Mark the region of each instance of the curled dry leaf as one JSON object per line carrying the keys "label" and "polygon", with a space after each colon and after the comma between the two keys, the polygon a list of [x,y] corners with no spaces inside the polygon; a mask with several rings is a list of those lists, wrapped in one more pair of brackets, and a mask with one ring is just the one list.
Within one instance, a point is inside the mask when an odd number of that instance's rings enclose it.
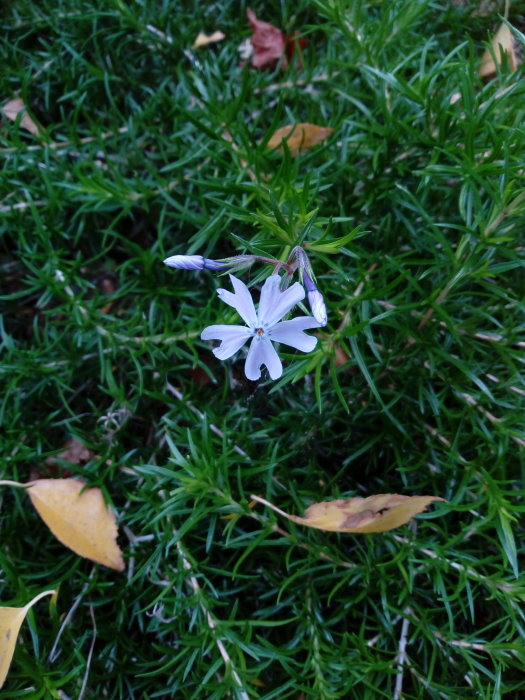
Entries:
{"label": "curled dry leaf", "polygon": [[297,523],[310,527],[327,531],[357,533],[374,533],[387,531],[401,526],[409,522],[412,517],[424,511],[428,505],[434,501],[444,501],[445,499],[435,496],[406,496],[398,494],[379,494],[365,498],[357,497],[346,500],[341,499],[313,504],[305,512],[304,517],[287,514],[263,499],[252,495],[251,498],[263,503],[287,518]]}
{"label": "curled dry leaf", "polygon": [[25,606],[21,608],[13,607],[0,607],[0,688],[3,686],[10,667],[20,628],[30,608],[44,596],[55,594],[55,590],[50,590],[41,593],[34,598]]}
{"label": "curled dry leaf", "polygon": [[221,41],[225,38],[225,34],[220,31],[214,31],[211,35],[207,35],[200,31],[191,48],[194,49],[207,45],[211,43],[215,43]]}
{"label": "curled dry leaf", "polygon": [[482,57],[479,72],[480,77],[487,77],[496,74],[497,70],[496,64],[494,58],[495,58],[498,65],[502,64],[504,52],[508,53],[508,61],[510,69],[514,71],[521,63],[516,51],[514,37],[508,25],[502,23],[491,41],[491,47],[486,49]]}
{"label": "curled dry leaf", "polygon": [[83,490],[86,484],[78,479],[68,478],[64,479],[39,479],[27,484],[29,496],[35,508],[45,523],[60,542],[80,556],[91,560],[118,571],[123,571],[125,567],[120,550],[116,542],[118,532],[114,513],[105,504],[101,490],[96,487]]}
{"label": "curled dry leaf", "polygon": [[[253,11],[248,7],[247,12],[248,21],[252,31],[252,36],[250,40],[252,51],[248,55],[242,43],[239,48],[242,57],[251,59],[254,68],[274,68],[278,62],[286,69],[294,53],[305,48],[307,44],[306,40],[295,32],[288,34],[283,33],[280,29],[269,23],[259,20]],[[302,67],[298,60],[298,68]]]}
{"label": "curled dry leaf", "polygon": [[309,150],[317,144],[323,141],[333,133],[334,129],[326,127],[322,127],[309,123],[300,123],[285,126],[275,131],[268,142],[267,149],[273,149],[280,145],[284,140],[293,156],[300,152],[304,152]]}
{"label": "curled dry leaf", "polygon": [[40,129],[34,120],[30,116],[24,103],[21,98],[15,98],[5,104],[1,109],[4,115],[11,121],[16,121],[17,118],[20,112],[23,112],[20,122],[21,126],[34,135],[39,135]]}
{"label": "curled dry leaf", "polygon": [[260,21],[252,10],[248,7],[247,12],[248,21],[252,30],[251,42],[253,49],[252,64],[255,68],[274,67],[276,63],[282,59],[286,64],[285,49],[285,36],[281,30],[274,26],[266,22]]}

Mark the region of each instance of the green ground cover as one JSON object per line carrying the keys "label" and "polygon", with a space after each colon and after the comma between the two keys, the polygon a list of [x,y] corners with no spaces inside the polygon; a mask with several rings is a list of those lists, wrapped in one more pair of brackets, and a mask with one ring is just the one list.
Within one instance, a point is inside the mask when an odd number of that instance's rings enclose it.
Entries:
{"label": "green ground cover", "polygon": [[[21,606],[42,590],[60,587],[55,607],[41,600],[25,622],[1,698],[312,698],[520,698],[524,693],[523,493],[523,275],[525,96],[522,67],[513,73],[505,63],[493,80],[481,81],[476,72],[485,43],[501,21],[502,5],[436,2],[426,0],[257,3],[258,17],[308,39],[301,58],[282,71],[242,67],[237,46],[250,35],[243,3],[16,0],[1,4],[0,101],[21,97],[45,132],[33,135],[5,117],[0,123],[0,203],[1,479],[77,476],[102,489],[117,513],[126,571],[122,574],[93,564],[64,548],[43,525],[21,490],[1,488],[0,597],[2,605]],[[278,382],[246,380],[241,356],[220,363],[198,336],[207,324],[239,322],[214,292],[227,278],[163,267],[167,255],[200,254],[213,258],[251,252],[282,258],[301,241],[308,250],[330,317],[313,354],[282,350],[286,370]],[[406,527],[379,535],[334,534],[297,526],[249,498],[253,493],[296,515],[313,502],[379,493],[430,494],[447,499]],[[336,130],[323,144],[297,157],[264,148],[275,129],[296,122],[312,122]],[[73,437],[90,449],[87,460],[49,461]],[[194,51],[190,48],[199,30],[225,32],[226,40]],[[260,266],[241,276],[256,289],[269,270]],[[523,28],[525,4],[516,2],[508,17]],[[354,231],[339,249],[332,242]]]}

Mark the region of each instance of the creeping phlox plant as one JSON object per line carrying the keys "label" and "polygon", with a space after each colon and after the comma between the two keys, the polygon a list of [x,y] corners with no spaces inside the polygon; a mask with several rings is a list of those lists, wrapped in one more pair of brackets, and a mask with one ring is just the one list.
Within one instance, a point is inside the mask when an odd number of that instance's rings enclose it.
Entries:
{"label": "creeping phlox plant", "polygon": [[[316,287],[310,262],[304,250],[299,245],[293,249],[287,262],[280,261],[255,255],[242,255],[215,261],[198,255],[176,255],[163,260],[166,265],[180,269],[217,271],[228,272],[234,292],[223,289],[217,290],[220,299],[237,310],[246,325],[210,325],[201,332],[201,340],[220,340],[221,344],[212,351],[218,359],[225,360],[231,357],[251,339],[245,365],[245,376],[251,380],[261,379],[261,366],[265,365],[272,379],[279,379],[283,370],[282,363],[272,343],[279,342],[304,352],[311,352],[316,346],[317,338],[306,334],[305,330],[326,326],[327,316],[323,296]],[[231,273],[251,266],[256,261],[272,264],[274,268],[273,272],[265,281],[261,289],[259,306],[256,311],[250,292],[244,283]],[[305,289],[313,316],[299,316],[285,321],[281,321],[305,296]],[[289,284],[297,271],[304,287],[298,282]]]}

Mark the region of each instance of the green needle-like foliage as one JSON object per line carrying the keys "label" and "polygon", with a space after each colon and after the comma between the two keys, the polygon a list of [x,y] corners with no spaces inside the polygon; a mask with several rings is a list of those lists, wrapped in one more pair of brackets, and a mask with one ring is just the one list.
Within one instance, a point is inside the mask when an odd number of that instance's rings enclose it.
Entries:
{"label": "green needle-like foliage", "polygon": [[[250,34],[243,3],[6,0],[0,10],[0,106],[18,96],[42,130],[32,135],[17,121],[0,117],[0,423],[1,479],[75,476],[101,488],[116,512],[127,570],[123,575],[79,558],[54,539],[20,490],[1,487],[0,591],[2,605],[23,606],[39,591],[59,587],[55,609],[41,603],[28,614],[1,698],[247,699],[518,698],[525,696],[523,533],[525,444],[523,362],[525,356],[523,255],[525,222],[525,85],[522,66],[512,73],[506,60],[488,81],[477,76],[481,54],[500,23],[505,3],[414,0],[303,0],[253,4],[258,17],[308,40],[286,69],[255,70],[239,56],[238,47]],[[248,382],[241,355],[221,363],[199,335],[207,324],[239,322],[214,292],[229,282],[210,273],[167,269],[161,261],[171,254],[198,254],[215,259],[248,253],[285,259],[299,243],[307,250],[329,314],[315,351],[307,355],[280,348],[286,370],[279,381]],[[381,493],[426,494],[447,498],[407,527],[377,535],[337,534],[303,528],[250,501],[254,493],[299,516],[312,502]],[[276,129],[297,122],[334,128],[327,141],[298,156],[264,147]],[[49,461],[73,437],[91,449],[88,462]],[[190,50],[199,31],[224,31],[225,41]],[[259,265],[238,274],[256,289],[272,268]],[[525,4],[516,1],[507,16],[512,26],[525,29]],[[523,55],[523,35],[516,31],[516,52]]]}

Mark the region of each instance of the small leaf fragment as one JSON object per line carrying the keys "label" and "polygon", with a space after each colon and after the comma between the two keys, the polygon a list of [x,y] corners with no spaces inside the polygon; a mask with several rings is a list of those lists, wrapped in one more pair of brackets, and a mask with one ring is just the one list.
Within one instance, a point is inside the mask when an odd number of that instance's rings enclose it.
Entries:
{"label": "small leaf fragment", "polygon": [[444,501],[445,499],[435,496],[406,496],[398,494],[378,494],[365,498],[357,497],[346,500],[340,499],[312,504],[305,512],[304,517],[287,514],[263,499],[256,496],[251,497],[270,507],[294,522],[310,527],[327,531],[357,533],[374,533],[387,531],[401,526],[409,522],[413,516],[424,511],[428,505],[434,501]]}
{"label": "small leaf fragment", "polygon": [[323,141],[333,133],[334,129],[327,127],[322,127],[309,123],[299,123],[285,126],[275,131],[268,142],[267,149],[273,149],[279,146],[284,140],[293,156],[300,152],[304,152],[309,150],[317,144]]}
{"label": "small leaf fragment", "polygon": [[40,593],[25,606],[21,608],[13,607],[0,607],[0,688],[2,687],[7,676],[14,652],[20,628],[30,608],[44,596],[55,594],[54,589]]}
{"label": "small leaf fragment", "polygon": [[251,60],[254,54],[254,50],[250,38],[246,39],[238,46],[237,50],[240,54],[240,58],[244,61]]}
{"label": "small leaf fragment", "polygon": [[210,35],[200,32],[196,38],[191,48],[194,49],[207,45],[211,43],[215,43],[221,41],[225,38],[225,34],[221,31],[217,30]]}
{"label": "small leaf fragment", "polygon": [[57,459],[66,461],[76,465],[82,464],[90,460],[95,454],[81,442],[78,439],[74,438],[65,443],[64,448],[61,452],[54,456],[46,458],[46,464],[53,466],[57,464]]}
{"label": "small leaf fragment", "polygon": [[480,77],[486,77],[496,74],[497,70],[496,62],[499,66],[503,61],[504,52],[507,52],[508,56],[509,67],[513,72],[517,68],[520,62],[514,47],[514,37],[508,25],[503,22],[500,26],[491,41],[491,49],[487,48],[482,57],[479,72]]}
{"label": "small leaf fragment", "polygon": [[1,109],[4,115],[11,121],[16,121],[17,118],[20,112],[23,112],[20,122],[21,126],[31,133],[36,136],[40,134],[40,129],[28,113],[26,106],[21,98],[14,98],[5,104]]}
{"label": "small leaf fragment", "polygon": [[114,513],[105,504],[101,490],[96,487],[84,489],[85,483],[77,479],[67,478],[63,479],[40,479],[28,483],[28,493],[33,505],[45,523],[60,542],[80,556],[84,557],[118,571],[123,571],[125,567],[121,551],[116,542],[118,533]]}

